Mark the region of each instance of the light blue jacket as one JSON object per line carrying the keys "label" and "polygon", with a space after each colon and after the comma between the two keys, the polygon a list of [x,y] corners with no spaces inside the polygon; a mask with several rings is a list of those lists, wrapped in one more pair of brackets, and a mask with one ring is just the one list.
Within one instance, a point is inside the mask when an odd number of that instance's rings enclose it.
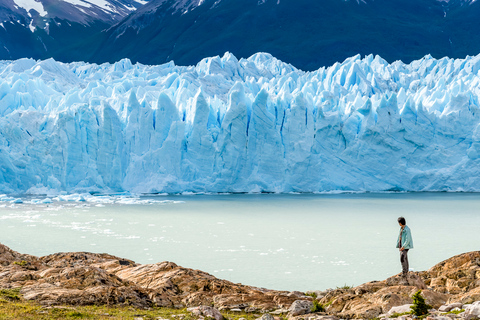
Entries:
{"label": "light blue jacket", "polygon": [[[401,232],[401,242],[402,240],[401,247],[403,247],[405,249],[412,249],[413,247],[413,242],[410,229],[409,227],[405,225],[404,229]],[[397,239],[397,241],[396,248],[400,248],[400,243],[399,245],[400,239],[400,233]]]}

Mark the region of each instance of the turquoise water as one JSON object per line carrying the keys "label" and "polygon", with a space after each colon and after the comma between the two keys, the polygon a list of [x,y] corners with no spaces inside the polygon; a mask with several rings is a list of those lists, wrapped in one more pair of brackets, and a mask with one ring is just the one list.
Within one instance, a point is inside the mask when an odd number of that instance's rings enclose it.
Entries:
{"label": "turquoise water", "polygon": [[119,201],[116,197],[81,202],[57,201],[42,203],[25,198],[22,204],[3,203],[0,207],[0,242],[19,252],[40,255],[63,251],[80,251],[105,252],[133,260],[139,263],[154,263],[168,260],[183,266],[203,270],[223,279],[266,288],[293,290],[321,290],[345,285],[356,285],[373,280],[382,280],[401,271],[399,256],[395,244],[399,228],[396,220],[398,216],[405,216],[412,231],[415,248],[409,252],[410,267],[417,271],[425,270],[437,263],[456,254],[480,249],[480,194],[456,193],[390,193],[385,194],[293,195],[202,195],[143,197],[138,201]]}

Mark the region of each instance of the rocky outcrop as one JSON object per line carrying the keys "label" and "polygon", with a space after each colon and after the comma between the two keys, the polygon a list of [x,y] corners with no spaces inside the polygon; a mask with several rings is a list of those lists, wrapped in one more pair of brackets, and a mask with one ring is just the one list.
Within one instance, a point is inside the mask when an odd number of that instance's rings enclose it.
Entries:
{"label": "rocky outcrop", "polygon": [[103,304],[111,305],[118,304],[127,304],[139,307],[159,306],[164,307],[181,307],[213,306],[218,309],[233,309],[249,311],[271,311],[288,307],[298,299],[311,300],[311,297],[295,294],[285,291],[268,290],[234,283],[219,279],[205,272],[181,267],[171,262],[141,265],[129,260],[110,255],[82,252],[58,253],[42,257],[36,257],[16,252],[0,244],[0,288],[20,288],[24,299],[37,301],[42,304],[49,305],[67,304],[74,305]]}
{"label": "rocky outcrop", "polygon": [[435,291],[449,294],[450,298],[450,302],[460,302],[465,304],[480,300],[480,251],[476,251],[455,256],[440,263],[431,268],[427,271],[420,273],[426,285]]}
{"label": "rocky outcrop", "polygon": [[470,311],[461,313],[473,319],[480,310],[478,303],[470,304],[480,300],[480,252],[471,252],[453,257],[438,264],[426,271],[410,273],[406,283],[398,274],[383,281],[372,281],[353,288],[339,288],[332,290],[310,292],[327,311],[311,314],[312,297],[297,291],[292,292],[271,290],[238,284],[219,279],[205,272],[181,267],[171,262],[141,265],[129,260],[110,255],[82,252],[58,253],[42,257],[37,257],[18,253],[0,244],[0,288],[20,288],[24,299],[33,300],[45,305],[57,305],[62,304],[79,305],[96,304],[119,305],[126,304],[144,308],[154,306],[183,308],[188,306],[192,313],[205,317],[220,318],[216,310],[225,310],[255,312],[270,312],[275,315],[286,314],[292,319],[333,320],[337,317],[370,319],[378,317],[387,317],[397,312],[399,306],[408,309],[408,305],[412,303],[412,295],[420,289],[427,303],[438,309],[437,316],[441,318],[441,313],[468,307]]}
{"label": "rocky outcrop", "polygon": [[366,283],[350,289],[339,289],[327,291],[319,301],[327,306],[327,312],[348,318],[361,318],[368,319],[377,317],[383,314],[387,314],[393,307],[406,305],[412,303],[411,297],[416,291],[421,290],[426,302],[436,308],[449,304],[459,303],[459,305],[471,304],[472,302],[480,300],[480,252],[476,251],[455,256],[436,265],[426,271],[409,273],[408,283],[404,283],[403,279],[398,274],[383,281],[377,281]]}
{"label": "rocky outcrop", "polygon": [[412,303],[411,297],[417,290],[422,290],[427,301],[430,305],[438,307],[444,304],[450,298],[447,294],[426,290],[427,288],[421,277],[415,273],[409,273],[408,284],[403,283],[403,279],[398,275],[387,279],[383,281],[374,281],[349,289],[338,289],[327,292],[320,302],[328,306],[326,312],[338,314],[342,317],[351,318],[357,317],[367,319],[374,318],[389,311],[393,307]]}
{"label": "rocky outcrop", "polygon": [[6,246],[0,243],[0,266],[7,266],[16,261],[25,261],[29,263],[29,265],[35,264],[37,262],[37,258],[33,256],[25,254],[22,254],[12,250]]}

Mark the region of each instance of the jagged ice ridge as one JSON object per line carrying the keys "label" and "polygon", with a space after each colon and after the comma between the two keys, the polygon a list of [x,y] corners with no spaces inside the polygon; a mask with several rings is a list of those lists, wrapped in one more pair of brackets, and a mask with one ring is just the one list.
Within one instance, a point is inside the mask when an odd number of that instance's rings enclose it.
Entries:
{"label": "jagged ice ridge", "polygon": [[110,192],[127,191],[136,193],[267,192],[395,191],[480,191],[480,112],[479,105],[480,83],[480,56],[457,60],[445,58],[437,60],[429,56],[409,64],[398,62],[389,64],[378,56],[352,57],[341,63],[312,72],[303,72],[262,52],[240,61],[227,52],[224,56],[204,59],[195,66],[177,66],[172,62],[159,66],[133,65],[126,59],[113,64],[62,63],[52,60],[38,61],[27,59],[0,62],[0,193]]}

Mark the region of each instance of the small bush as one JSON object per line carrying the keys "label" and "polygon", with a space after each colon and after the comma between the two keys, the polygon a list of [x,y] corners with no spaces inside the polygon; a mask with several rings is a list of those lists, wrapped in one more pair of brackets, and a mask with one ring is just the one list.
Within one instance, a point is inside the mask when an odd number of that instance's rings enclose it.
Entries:
{"label": "small bush", "polygon": [[316,300],[314,298],[313,303],[313,305],[310,311],[313,313],[320,312],[325,312],[325,308],[324,305],[323,305]]}
{"label": "small bush", "polygon": [[459,314],[465,311],[465,309],[460,309],[462,310],[454,310],[444,313],[447,314]]}
{"label": "small bush", "polygon": [[341,289],[346,290],[354,288],[352,287],[354,286],[350,286],[345,284],[345,285],[341,287],[337,287],[337,289]]}
{"label": "small bush", "polygon": [[314,301],[317,297],[317,294],[315,292],[311,292],[309,293],[305,293],[306,296],[310,296],[313,297]]}
{"label": "small bush", "polygon": [[20,300],[20,288],[15,288],[17,289],[0,289],[0,296],[1,296],[10,300]]}
{"label": "small bush", "polygon": [[433,307],[427,304],[426,304],[425,300],[421,295],[421,290],[419,290],[412,296],[413,302],[413,306],[411,306],[412,312],[410,312],[418,317],[421,316],[426,315],[428,314],[428,310],[432,308]]}
{"label": "small bush", "polygon": [[401,316],[406,315],[412,314],[412,312],[396,313],[397,312],[393,313],[388,317],[391,318],[397,318]]}
{"label": "small bush", "polygon": [[77,311],[72,311],[65,314],[69,317],[74,318],[83,318],[87,316],[82,313]]}
{"label": "small bush", "polygon": [[13,262],[13,264],[21,266],[25,266],[29,263],[27,261],[23,260],[21,261],[17,261]]}

